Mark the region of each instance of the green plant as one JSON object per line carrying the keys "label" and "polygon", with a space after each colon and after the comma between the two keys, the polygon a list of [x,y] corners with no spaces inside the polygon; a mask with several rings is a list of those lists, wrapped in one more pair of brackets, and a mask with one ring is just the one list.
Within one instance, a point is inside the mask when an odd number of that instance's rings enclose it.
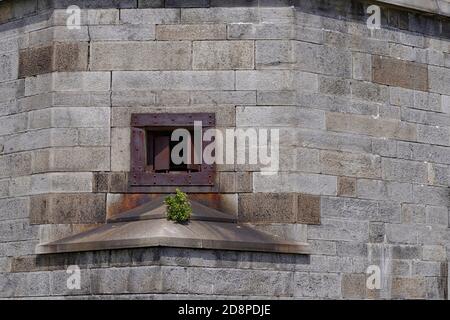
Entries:
{"label": "green plant", "polygon": [[190,219],[192,211],[191,205],[186,194],[178,189],[176,189],[176,194],[173,196],[168,196],[164,201],[167,207],[167,219],[173,221],[180,223],[184,222]]}

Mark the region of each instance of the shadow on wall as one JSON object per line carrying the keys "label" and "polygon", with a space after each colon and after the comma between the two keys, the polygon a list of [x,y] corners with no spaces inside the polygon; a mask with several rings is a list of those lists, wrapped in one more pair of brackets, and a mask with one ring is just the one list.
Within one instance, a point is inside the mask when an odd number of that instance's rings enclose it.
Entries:
{"label": "shadow on wall", "polygon": [[148,248],[126,249],[111,250],[71,253],[40,255],[35,257],[36,261],[20,261],[20,257],[16,260],[13,272],[26,272],[31,267],[33,271],[64,270],[71,265],[76,265],[82,269],[104,267],[156,266],[166,265],[210,267],[233,268],[239,268],[274,269],[292,271],[299,265],[306,265],[310,264],[310,255],[256,252],[195,249],[161,247],[159,248]]}

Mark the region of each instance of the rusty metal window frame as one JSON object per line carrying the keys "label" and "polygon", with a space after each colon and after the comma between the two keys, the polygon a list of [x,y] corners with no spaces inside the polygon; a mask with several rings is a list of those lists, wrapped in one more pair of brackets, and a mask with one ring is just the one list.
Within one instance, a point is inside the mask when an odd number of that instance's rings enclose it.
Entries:
{"label": "rusty metal window frame", "polygon": [[[214,186],[215,180],[215,165],[208,165],[203,163],[188,171],[166,172],[156,172],[152,166],[148,166],[147,136],[149,131],[166,130],[174,130],[178,128],[194,129],[194,121],[202,121],[203,131],[215,126],[215,113],[146,113],[144,114],[131,114],[131,136],[130,155],[131,165],[129,179],[130,187],[172,186]],[[207,144],[203,141],[202,152]]]}

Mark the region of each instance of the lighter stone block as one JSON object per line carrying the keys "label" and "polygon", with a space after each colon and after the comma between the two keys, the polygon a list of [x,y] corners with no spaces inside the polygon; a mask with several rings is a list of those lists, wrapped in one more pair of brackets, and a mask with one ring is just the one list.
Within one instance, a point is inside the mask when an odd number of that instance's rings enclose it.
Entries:
{"label": "lighter stone block", "polygon": [[321,151],[320,156],[321,171],[326,174],[372,178],[381,178],[381,161],[379,156],[368,154],[342,153],[331,151]]}
{"label": "lighter stone block", "polygon": [[383,179],[388,180],[392,180],[401,182],[420,183],[426,183],[428,178],[427,165],[423,163],[411,161],[394,159],[383,158],[381,163],[382,167],[382,173]]}
{"label": "lighter stone block", "polygon": [[83,148],[77,147],[75,148],[62,148],[48,149],[37,151],[34,160],[44,159],[48,161],[39,161],[39,163],[34,164],[33,169],[34,173],[53,171],[75,171],[79,172],[90,171],[106,171],[110,170],[110,147]]}
{"label": "lighter stone block", "polygon": [[16,153],[14,154],[4,155],[0,155],[0,179],[3,178],[19,176],[23,176],[31,174],[31,153]]}
{"label": "lighter stone block", "polygon": [[156,40],[226,40],[227,36],[227,26],[224,24],[201,24],[197,25],[156,25]]}
{"label": "lighter stone block", "polygon": [[155,25],[132,25],[105,25],[89,26],[89,34],[92,41],[136,41],[155,40]]}
{"label": "lighter stone block", "polygon": [[[256,91],[193,91],[190,94],[190,99],[192,104],[203,104],[212,105],[229,104],[236,105],[240,104],[251,105],[256,105]],[[168,91],[167,94],[171,94]]]}
{"label": "lighter stone block", "polygon": [[16,52],[13,52],[9,53],[1,53],[0,56],[0,82],[6,82],[4,81],[14,80],[18,78],[18,53]]}
{"label": "lighter stone block", "polygon": [[361,53],[357,52],[353,52],[355,53],[352,53],[352,62],[353,78],[358,80],[369,81],[371,80],[372,76],[372,66],[371,62],[372,62],[370,54]]}
{"label": "lighter stone block", "polygon": [[[191,43],[187,41],[139,42],[133,42],[128,41],[124,42],[96,42],[91,45],[91,70],[179,70],[190,69],[191,63]],[[113,51],[114,55],[110,56]]]}
{"label": "lighter stone block", "polygon": [[193,69],[202,70],[216,70],[239,69],[254,69],[254,45],[252,41],[195,41],[193,44]]}
{"label": "lighter stone block", "polygon": [[416,139],[416,126],[413,124],[392,120],[378,119],[371,117],[356,115],[337,113],[327,113],[326,115],[327,129],[332,131],[345,132],[350,132],[378,137],[392,138],[397,139],[415,141]]}
{"label": "lighter stone block", "polygon": [[323,111],[304,108],[283,106],[259,107],[237,107],[236,112],[236,122],[237,126],[245,127],[246,126],[272,126],[277,127],[282,126],[293,127],[300,126],[305,128],[322,129],[325,127],[325,114]]}
{"label": "lighter stone block", "polygon": [[253,71],[236,71],[236,89],[239,90],[293,90],[293,82],[294,76],[293,72],[286,70],[257,70]]}
{"label": "lighter stone block", "polygon": [[428,66],[429,87],[430,91],[446,95],[450,95],[450,86],[447,84],[450,83],[450,69],[441,67],[432,66]]}
{"label": "lighter stone block", "polygon": [[272,39],[292,39],[295,34],[295,27],[291,24],[282,24],[260,23],[232,23],[228,24],[228,28],[227,33],[228,39],[259,39],[263,40]]}
{"label": "lighter stone block", "polygon": [[111,171],[130,171],[130,128],[112,128],[111,133]]}
{"label": "lighter stone block", "polygon": [[110,72],[73,72],[67,73],[64,72],[60,73],[53,73],[53,89],[56,91],[106,91],[110,90],[110,80],[111,76]]}
{"label": "lighter stone block", "polygon": [[0,117],[0,136],[2,136],[17,133],[26,131],[28,116],[25,112],[21,114],[13,115],[4,117]]}
{"label": "lighter stone block", "polygon": [[361,198],[371,199],[378,200],[391,200],[401,202],[412,202],[412,185],[407,183],[389,182],[378,180],[358,179],[356,186],[357,196]]}
{"label": "lighter stone block", "polygon": [[143,23],[152,25],[159,24],[175,24],[180,22],[180,9],[161,9],[122,9],[120,15],[120,21],[126,24],[143,24]]}
{"label": "lighter stone block", "polygon": [[113,90],[127,90],[131,89],[140,90],[224,90],[234,90],[234,71],[183,71],[139,72],[113,71]]}
{"label": "lighter stone block", "polygon": [[205,8],[181,9],[181,23],[190,23],[194,24],[203,23],[237,23],[258,22],[260,17],[258,8],[248,8],[216,7],[212,8]]}
{"label": "lighter stone block", "polygon": [[109,127],[110,123],[110,108],[86,108],[82,107],[78,108],[70,108],[58,107],[51,109],[51,125],[54,127],[70,127],[74,128],[91,127]]}
{"label": "lighter stone block", "polygon": [[319,195],[335,195],[337,191],[337,178],[333,176],[323,175],[317,174],[297,173],[279,172],[272,175],[262,175],[261,173],[255,172],[253,175],[254,192],[296,192]]}

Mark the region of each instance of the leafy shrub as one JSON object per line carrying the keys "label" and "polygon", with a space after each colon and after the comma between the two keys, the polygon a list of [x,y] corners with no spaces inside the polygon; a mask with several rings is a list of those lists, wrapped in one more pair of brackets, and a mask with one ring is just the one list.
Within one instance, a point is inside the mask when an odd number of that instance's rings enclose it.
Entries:
{"label": "leafy shrub", "polygon": [[187,221],[190,219],[192,211],[191,205],[186,194],[178,189],[176,189],[176,194],[173,196],[169,196],[163,201],[167,206],[167,219],[173,221],[180,223]]}

